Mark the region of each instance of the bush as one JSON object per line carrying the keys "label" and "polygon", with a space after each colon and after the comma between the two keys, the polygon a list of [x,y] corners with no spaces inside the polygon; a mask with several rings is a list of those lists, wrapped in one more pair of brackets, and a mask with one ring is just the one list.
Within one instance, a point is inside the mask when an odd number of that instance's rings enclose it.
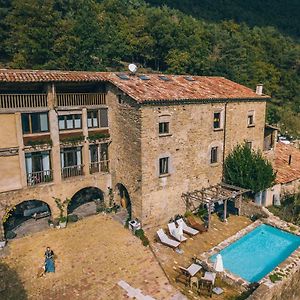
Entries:
{"label": "bush", "polygon": [[142,242],[143,246],[148,246],[149,244],[149,240],[145,235],[143,229],[139,229],[135,231],[135,236],[137,236]]}
{"label": "bush", "polygon": [[276,175],[272,167],[272,165],[268,160],[264,158],[261,152],[252,150],[244,142],[244,144],[236,146],[233,150],[227,157],[225,161],[224,173],[225,181],[226,183],[241,187],[250,190],[255,193],[262,191],[270,187],[273,183],[275,179]]}
{"label": "bush", "polygon": [[270,275],[269,276],[269,277],[272,282],[273,283],[274,283],[281,280],[282,278],[282,277],[278,275],[280,274],[275,273]]}
{"label": "bush", "polygon": [[8,231],[6,234],[6,238],[9,239],[13,239],[18,235],[13,231]]}
{"label": "bush", "polygon": [[59,218],[59,222],[62,223],[63,223],[67,221],[67,217],[63,216],[62,216]]}
{"label": "bush", "polygon": [[77,222],[79,218],[78,219],[78,215],[74,214],[71,214],[70,216],[69,214],[67,218],[68,222]]}

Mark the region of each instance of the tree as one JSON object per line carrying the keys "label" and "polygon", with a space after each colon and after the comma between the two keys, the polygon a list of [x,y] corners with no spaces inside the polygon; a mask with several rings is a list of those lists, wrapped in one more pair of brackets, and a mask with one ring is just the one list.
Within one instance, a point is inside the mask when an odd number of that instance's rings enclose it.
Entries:
{"label": "tree", "polygon": [[242,187],[250,190],[255,193],[260,192],[270,187],[273,183],[276,175],[273,170],[271,163],[263,157],[261,152],[252,150],[244,142],[244,144],[236,146],[233,150],[227,157],[225,161],[224,172],[224,179],[226,183]]}

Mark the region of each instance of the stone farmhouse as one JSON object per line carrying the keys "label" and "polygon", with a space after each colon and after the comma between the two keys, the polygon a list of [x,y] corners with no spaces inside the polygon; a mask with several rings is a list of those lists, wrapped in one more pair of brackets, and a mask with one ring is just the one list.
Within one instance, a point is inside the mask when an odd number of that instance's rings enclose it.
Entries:
{"label": "stone farmhouse", "polygon": [[181,197],[182,193],[219,183],[222,179],[223,160],[236,144],[246,141],[251,148],[263,150],[267,140],[270,149],[270,135],[265,137],[265,116],[267,96],[262,93],[262,86],[258,86],[255,92],[248,88],[221,77],[182,76],[153,74],[135,75],[116,73],[13,70],[0,70],[0,217],[2,218],[9,209],[25,201],[34,199],[45,202],[49,207],[54,218],[60,213],[52,197],[71,198],[82,189],[95,188],[99,190],[101,201],[108,202],[111,196],[132,211],[132,217],[138,218],[144,226],[162,224],[175,214],[184,212],[185,205]]}

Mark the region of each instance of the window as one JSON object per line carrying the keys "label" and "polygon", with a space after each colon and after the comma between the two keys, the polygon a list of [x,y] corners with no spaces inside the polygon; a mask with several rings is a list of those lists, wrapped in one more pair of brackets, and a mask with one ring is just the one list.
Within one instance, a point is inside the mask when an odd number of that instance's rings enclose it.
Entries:
{"label": "window", "polygon": [[125,80],[129,80],[129,76],[123,73],[119,74],[116,74],[120,79]]}
{"label": "window", "polygon": [[247,117],[247,123],[248,127],[254,126],[255,122],[254,121],[254,111],[249,111]]}
{"label": "window", "polygon": [[168,77],[164,75],[160,75],[158,76],[159,78],[160,79],[164,81],[168,81],[172,80]]}
{"label": "window", "polygon": [[87,114],[87,124],[88,128],[98,128],[99,126],[99,114],[97,110],[95,111],[88,111]]}
{"label": "window", "polygon": [[81,129],[81,118],[82,118],[81,114],[72,114],[68,115],[62,115],[58,117],[59,125],[59,129],[62,130]]}
{"label": "window", "polygon": [[219,162],[218,161],[218,147],[212,147],[211,150],[211,158],[210,160],[211,164]]}
{"label": "window", "polygon": [[137,76],[142,80],[151,80],[149,79],[151,78],[146,75],[139,75],[141,76]]}
{"label": "window", "polygon": [[160,122],[159,125],[159,134],[161,135],[170,133],[169,132],[169,122]]}
{"label": "window", "polygon": [[252,147],[252,142],[251,141],[246,141],[245,143],[247,148],[248,147],[251,151]]}
{"label": "window", "polygon": [[221,112],[215,112],[214,115],[213,124],[213,128],[216,129],[221,129]]}
{"label": "window", "polygon": [[160,158],[159,161],[159,175],[162,175],[169,174],[169,157],[163,157],[165,158]]}
{"label": "window", "polygon": [[104,128],[108,127],[108,109],[106,108],[101,108],[100,111],[100,127],[106,127]]}
{"label": "window", "polygon": [[52,173],[50,165],[50,152],[48,151],[44,151],[42,152],[38,152],[26,153],[25,156],[26,171],[27,177],[27,184],[31,186],[31,185],[35,185],[43,182],[47,182],[52,181]]}
{"label": "window", "polygon": [[68,167],[77,166],[81,165],[81,147],[75,147],[73,148],[65,148],[61,150],[61,167],[63,168]]}
{"label": "window", "polygon": [[49,131],[48,118],[48,113],[25,113],[24,115],[23,113],[21,117],[22,121],[22,126],[23,134],[29,134],[34,133],[47,132]]}
{"label": "window", "polygon": [[108,144],[106,143],[102,143],[98,145],[90,145],[90,173],[103,172],[108,172],[109,170],[108,151]]}

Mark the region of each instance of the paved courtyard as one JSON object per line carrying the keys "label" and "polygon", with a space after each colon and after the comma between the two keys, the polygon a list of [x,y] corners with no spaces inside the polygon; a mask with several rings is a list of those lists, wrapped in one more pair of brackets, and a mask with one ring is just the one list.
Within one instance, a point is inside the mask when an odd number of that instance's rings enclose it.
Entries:
{"label": "paved courtyard", "polygon": [[[149,248],[142,246],[140,241],[109,216],[103,215],[95,215],[70,225],[65,229],[49,229],[10,242],[9,247],[5,249],[0,260],[0,299],[10,300],[37,299],[53,300],[68,299],[82,299],[86,300],[101,299],[129,299],[126,292],[117,284],[121,279],[136,289],[140,289],[142,294],[151,296],[156,299],[171,299],[178,293],[169,283]],[[43,265],[45,246],[50,246],[57,256],[56,263],[56,273],[47,275],[41,278],[36,278],[39,267]]]}
{"label": "paved courtyard", "polygon": [[[203,295],[200,297],[194,292],[187,288],[181,283],[176,283],[175,279],[179,273],[179,266],[188,267],[192,262],[192,257],[200,257],[200,254],[207,251],[221,242],[247,226],[251,223],[250,219],[245,217],[231,215],[227,224],[220,221],[218,217],[214,214],[212,217],[212,223],[209,231],[189,238],[186,242],[181,243],[180,247],[183,251],[182,255],[163,245],[154,239],[156,229],[152,229],[147,232],[148,236],[152,239],[152,247],[154,252],[171,281],[174,286],[185,294],[191,299],[207,299]],[[209,299],[223,300],[230,300],[235,299],[240,293],[238,290],[217,279],[216,286],[221,287],[225,292],[221,295],[217,295],[213,294],[212,298]],[[165,226],[164,231],[168,234],[168,230]]]}

